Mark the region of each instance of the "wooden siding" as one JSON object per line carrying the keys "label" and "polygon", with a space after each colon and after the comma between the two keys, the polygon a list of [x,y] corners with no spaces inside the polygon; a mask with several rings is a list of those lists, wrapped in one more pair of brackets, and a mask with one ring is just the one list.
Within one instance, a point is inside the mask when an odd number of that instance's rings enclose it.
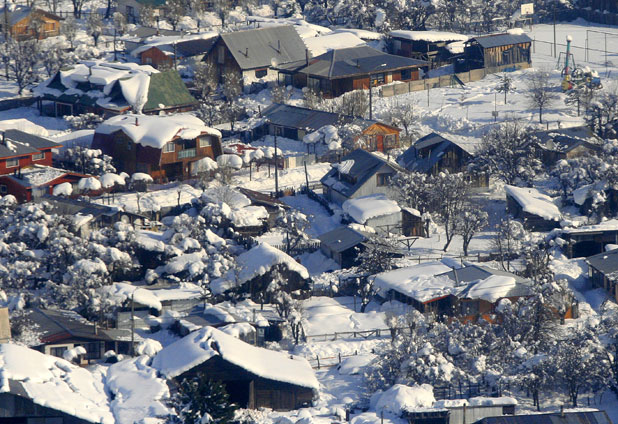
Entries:
{"label": "wooden siding", "polygon": [[491,48],[483,49],[484,65],[487,68],[523,62],[530,62],[530,49],[531,43],[520,43],[520,44],[500,46]]}
{"label": "wooden siding", "polygon": [[[52,153],[51,149],[48,149],[40,152],[44,154],[44,158],[39,160],[34,160],[33,157],[36,154],[30,154],[26,156],[21,156],[10,158],[0,158],[0,175],[12,174],[20,168],[35,165],[33,164],[51,166],[52,164]],[[7,167],[7,160],[14,159],[18,159],[18,166],[14,167]]]}
{"label": "wooden siding", "polygon": [[243,368],[227,361],[218,356],[214,357],[179,376],[177,380],[193,376],[200,372],[206,373],[211,379],[222,382],[225,386],[230,396],[230,400],[243,408],[256,409],[264,407],[282,411],[297,409],[311,404],[314,394],[312,389],[256,376]]}
{"label": "wooden siding", "polygon": [[[32,38],[35,38],[36,34],[29,26],[30,24],[31,16],[29,15],[13,25],[10,30],[12,36],[20,40]],[[60,32],[60,21],[51,18],[43,14],[42,19],[44,23],[43,27],[38,35],[38,39],[43,39],[49,37],[58,36]]]}
{"label": "wooden siding", "polygon": [[162,65],[165,66],[173,66],[173,61],[172,57],[167,55],[158,48],[156,47],[151,47],[149,50],[143,51],[140,55],[140,61],[142,65],[150,65],[157,69]]}
{"label": "wooden siding", "polygon": [[[238,73],[239,78],[242,78],[242,70],[234,58],[231,52],[221,37],[217,41],[208,53],[204,56],[203,61],[210,63],[216,68],[219,76],[219,82],[223,84],[223,75],[228,72]],[[219,63],[219,56],[221,50],[224,56],[223,63]]]}

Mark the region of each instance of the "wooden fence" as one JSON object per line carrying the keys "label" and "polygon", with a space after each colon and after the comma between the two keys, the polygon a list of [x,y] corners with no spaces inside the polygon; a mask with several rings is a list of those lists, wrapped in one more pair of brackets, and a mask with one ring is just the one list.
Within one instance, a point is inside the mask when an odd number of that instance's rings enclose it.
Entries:
{"label": "wooden fence", "polygon": [[31,106],[36,100],[35,98],[31,97],[20,97],[18,98],[6,99],[0,100],[0,111],[3,111],[16,108],[23,107]]}
{"label": "wooden fence", "polygon": [[526,69],[530,67],[530,63],[525,62],[521,63],[471,70],[467,72],[447,75],[402,83],[398,83],[380,87],[380,97],[390,97],[411,92],[426,90],[433,88],[448,87],[454,86],[459,84],[455,76],[463,83],[478,81],[490,74]]}

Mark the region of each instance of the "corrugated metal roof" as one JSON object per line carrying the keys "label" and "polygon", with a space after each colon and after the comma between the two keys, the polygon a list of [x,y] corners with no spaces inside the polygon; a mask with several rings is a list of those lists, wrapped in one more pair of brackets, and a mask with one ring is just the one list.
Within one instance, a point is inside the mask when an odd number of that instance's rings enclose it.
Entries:
{"label": "corrugated metal roof", "polygon": [[305,46],[297,31],[291,25],[286,26],[278,26],[225,33],[220,35],[242,70],[252,69],[298,61],[305,59]]}
{"label": "corrugated metal roof", "polygon": [[395,55],[388,54],[368,46],[360,46],[356,47],[332,50],[317,57],[311,60],[309,65],[299,71],[309,75],[314,75],[329,78],[339,78],[347,76],[383,72],[398,69],[426,66],[427,62]]}
{"label": "corrugated metal roof", "polygon": [[7,139],[21,143],[22,143],[36,149],[40,149],[55,148],[61,147],[61,145],[50,140],[42,137],[27,133],[20,130],[14,129],[9,129],[4,131],[4,135],[5,135]]}
{"label": "corrugated metal roof", "polygon": [[344,124],[353,123],[365,128],[377,123],[377,121],[364,119],[351,116],[288,105],[282,104],[273,104],[262,112],[262,116],[275,125],[292,128],[305,129],[311,131],[315,131],[327,125],[336,125],[343,121]]}
{"label": "corrugated metal roof", "polygon": [[[399,161],[407,170],[419,172],[428,172],[435,164],[439,162],[443,155],[445,150],[452,145],[457,146],[470,155],[474,154],[469,145],[445,138],[434,132],[418,140],[403,153],[399,159]],[[429,155],[425,157],[419,157],[418,151],[434,146]]]}
{"label": "corrugated metal roof", "polygon": [[214,36],[206,39],[199,39],[180,41],[176,42],[176,51],[178,56],[185,57],[190,57],[208,53],[214,45],[218,39],[218,36]]}
{"label": "corrugated metal roof", "polygon": [[606,275],[613,273],[618,271],[618,249],[604,252],[588,257],[586,261],[589,265],[600,271]]}
{"label": "corrugated metal roof", "polygon": [[481,47],[486,48],[492,48],[494,47],[510,45],[522,43],[533,42],[526,34],[512,34],[504,33],[502,34],[495,34],[471,38],[468,43],[476,41]]}
{"label": "corrugated metal roof", "polygon": [[483,424],[612,424],[612,423],[605,411],[588,411],[584,412],[573,412],[541,414],[509,415],[484,418],[476,423]]}
{"label": "corrugated metal roof", "polygon": [[321,235],[318,238],[323,245],[336,252],[342,252],[360,244],[367,239],[363,234],[346,226],[342,226]]}

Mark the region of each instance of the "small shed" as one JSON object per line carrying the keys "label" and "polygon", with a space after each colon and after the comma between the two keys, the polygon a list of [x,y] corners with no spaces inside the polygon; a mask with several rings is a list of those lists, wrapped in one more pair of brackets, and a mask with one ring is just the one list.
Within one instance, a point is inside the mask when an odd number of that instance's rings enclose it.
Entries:
{"label": "small shed", "polygon": [[413,208],[405,207],[401,209],[402,217],[402,235],[409,237],[426,237],[424,223],[421,212]]}
{"label": "small shed", "polygon": [[320,241],[320,248],[324,255],[334,260],[342,269],[349,268],[356,265],[358,253],[364,248],[362,244],[368,239],[367,235],[348,226],[342,226],[323,234],[318,237]]}
{"label": "small shed", "polygon": [[603,252],[607,244],[618,244],[618,219],[611,219],[596,225],[585,226],[577,228],[565,229],[558,235],[566,242],[563,248],[568,258],[587,257]]}
{"label": "small shed", "polygon": [[378,193],[347,200],[343,203],[342,207],[349,217],[359,224],[374,228],[377,232],[386,234],[391,233],[402,234],[402,216],[401,209],[395,201],[389,199],[382,193]]}
{"label": "small shed", "polygon": [[470,38],[465,44],[464,54],[465,58],[466,69],[456,69],[459,72],[466,70],[486,68],[487,69],[508,65],[527,64],[531,64],[531,49],[532,39],[523,33],[508,33],[494,34]]}
{"label": "small shed", "polygon": [[552,198],[544,194],[533,188],[525,188],[505,185],[507,210],[514,218],[523,220],[524,227],[532,231],[549,231],[555,228],[559,228],[562,218],[562,214]]}
{"label": "small shed", "polygon": [[[42,39],[59,35],[62,18],[48,11],[41,9],[23,5],[19,5],[11,9],[0,9],[0,26],[2,33],[8,33],[14,38],[18,40],[33,39]],[[32,25],[34,19],[38,20],[41,25]],[[9,28],[4,28],[6,24]]]}
{"label": "small shed", "polygon": [[602,139],[595,134],[588,126],[579,126],[569,128],[540,131],[534,133],[533,138],[540,151],[541,159],[546,166],[551,167],[561,160],[585,156],[597,155],[602,149]]}
{"label": "small shed", "polygon": [[449,62],[453,55],[447,46],[452,43],[462,43],[468,40],[468,36],[451,32],[433,31],[422,31],[396,30],[390,32],[392,53],[398,55],[428,61],[433,69]]}
{"label": "small shed", "polygon": [[168,379],[180,380],[194,375],[199,372],[204,372],[208,377],[222,382],[225,386],[231,401],[244,408],[254,409],[263,408],[286,411],[311,405],[318,391],[319,384],[311,367],[306,359],[250,345],[215,328],[207,327],[186,336],[164,348],[153,358],[152,366]]}
{"label": "small shed", "polygon": [[587,258],[586,260],[589,270],[589,279],[594,287],[605,289],[617,302],[618,300],[618,249],[617,249],[597,254]]}

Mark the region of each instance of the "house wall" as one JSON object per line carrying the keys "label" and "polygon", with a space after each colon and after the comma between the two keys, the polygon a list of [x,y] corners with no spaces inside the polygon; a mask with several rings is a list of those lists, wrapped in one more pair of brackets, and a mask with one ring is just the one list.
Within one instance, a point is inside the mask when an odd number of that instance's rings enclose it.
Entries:
{"label": "house wall", "polygon": [[365,225],[372,227],[379,232],[389,232],[399,234],[401,234],[402,230],[402,224],[401,211],[396,213],[372,218],[366,221]]}
{"label": "house wall", "polygon": [[[400,148],[400,132],[398,129],[382,124],[376,123],[367,128],[363,132],[363,138],[369,142],[368,146],[364,147],[364,150],[385,152],[393,148]],[[362,148],[361,146],[357,146]]]}
{"label": "house wall", "polygon": [[150,65],[158,69],[161,65],[168,66],[172,66],[173,62],[172,57],[169,56],[156,47],[152,47],[147,50],[140,53],[140,63],[143,65]]}
{"label": "house wall", "polygon": [[[91,422],[78,418],[56,410],[38,405],[31,400],[27,398],[8,393],[0,393],[0,423],[29,424],[91,424]],[[20,420],[20,418],[25,418],[25,420]]]}
{"label": "house wall", "polygon": [[[243,76],[242,71],[229,49],[221,37],[220,37],[208,54],[204,56],[204,61],[212,64],[217,70],[219,77],[219,82],[223,84],[223,75],[228,72],[236,73],[241,79]],[[222,64],[220,58],[220,54],[224,54]]]}
{"label": "house wall", "polygon": [[484,66],[487,68],[524,62],[530,63],[530,47],[531,43],[520,43],[520,44],[500,46],[491,48],[483,49]]}
{"label": "house wall", "polygon": [[51,166],[52,164],[52,152],[50,148],[49,150],[43,151],[44,155],[44,158],[39,160],[33,160],[33,155],[22,156],[18,158],[19,162],[19,165],[15,167],[7,167],[6,160],[12,158],[0,158],[0,175],[5,175],[13,173],[20,168],[35,165],[33,164]]}
{"label": "house wall", "polygon": [[[35,37],[35,32],[29,27],[31,19],[31,17],[27,16],[12,26],[10,31],[12,36],[21,40]],[[42,39],[54,36],[58,36],[60,31],[60,21],[51,18],[43,14],[42,19],[44,23],[39,35],[37,39]]]}

